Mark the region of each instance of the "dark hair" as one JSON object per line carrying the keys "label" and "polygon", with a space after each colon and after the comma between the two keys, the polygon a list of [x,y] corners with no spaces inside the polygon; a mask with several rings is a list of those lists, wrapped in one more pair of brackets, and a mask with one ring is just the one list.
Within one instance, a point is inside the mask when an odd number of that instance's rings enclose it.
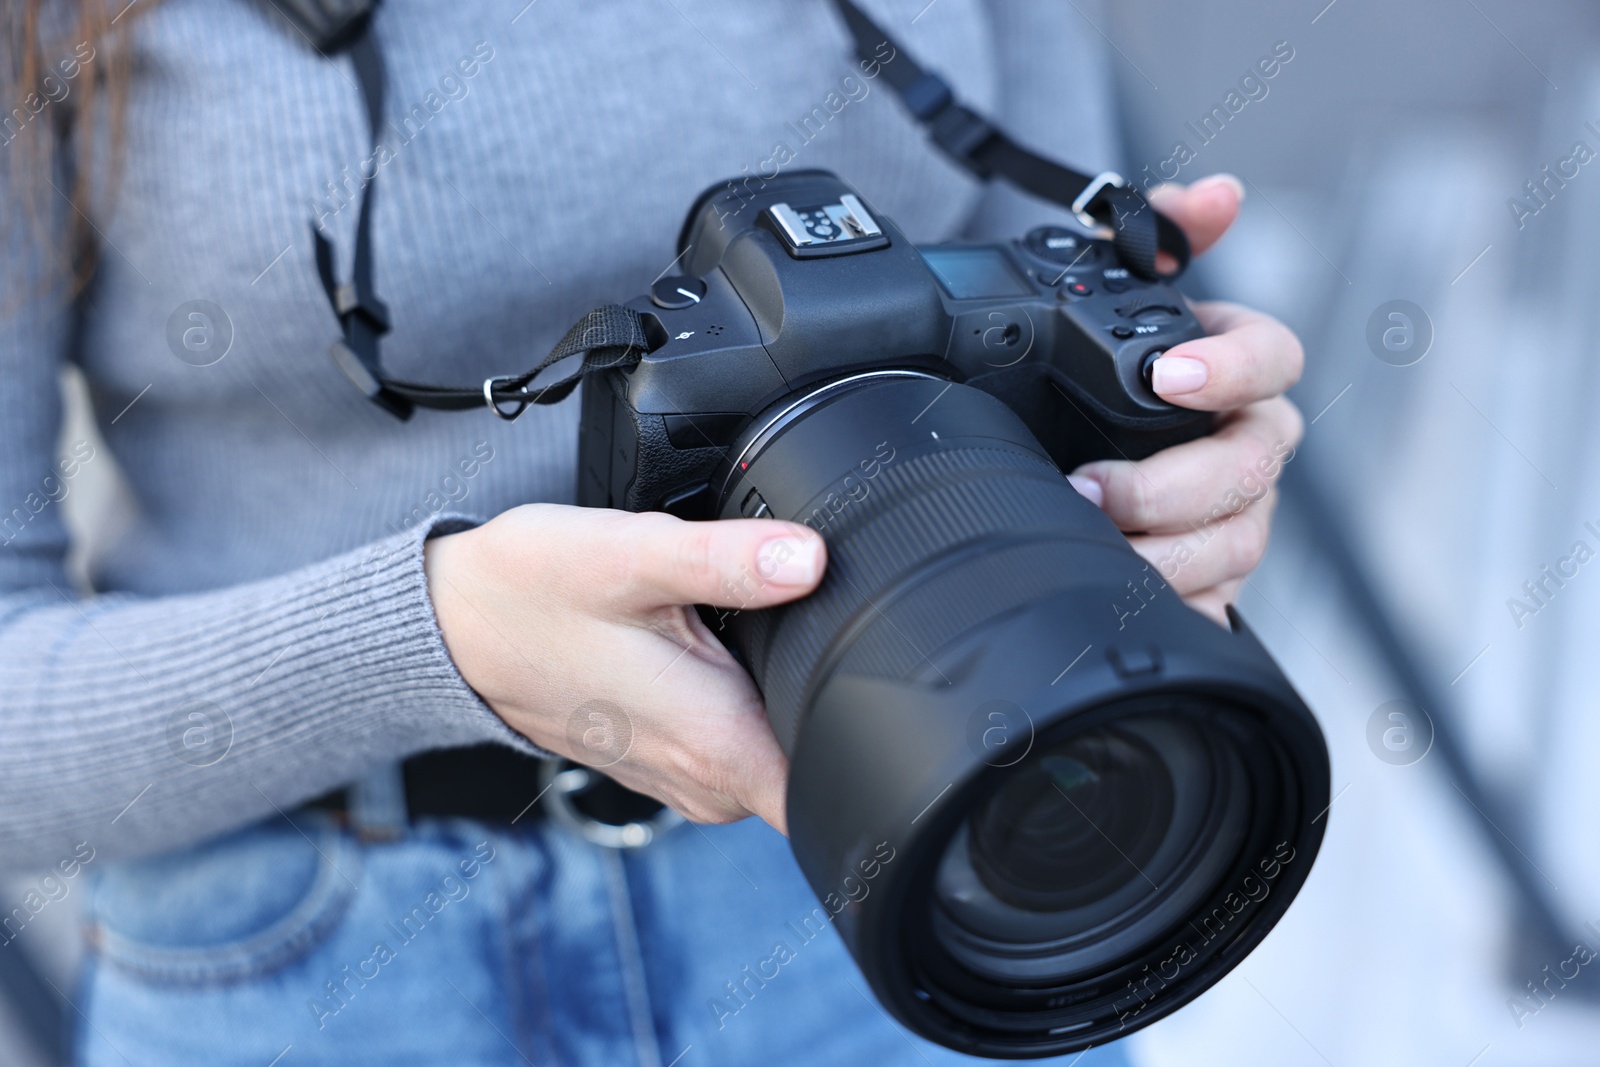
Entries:
{"label": "dark hair", "polygon": [[[125,41],[129,24],[137,17],[131,3],[117,11],[104,0],[0,0],[6,46],[0,54],[0,82],[11,97],[0,114],[0,146],[9,151],[16,219],[28,218],[39,230],[36,238],[50,256],[38,283],[49,288],[65,276],[75,290],[86,283],[95,265],[94,219],[106,217],[111,207],[124,150],[124,115],[128,93],[130,61]],[[43,221],[57,217],[63,206],[50,202],[61,197],[69,203],[65,246]],[[109,155],[101,167],[96,152]]]}

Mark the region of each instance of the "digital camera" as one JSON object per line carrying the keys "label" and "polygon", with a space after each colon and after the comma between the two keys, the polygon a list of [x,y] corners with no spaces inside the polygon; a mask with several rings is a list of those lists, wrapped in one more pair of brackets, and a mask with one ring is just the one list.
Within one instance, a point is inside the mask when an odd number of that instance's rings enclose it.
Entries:
{"label": "digital camera", "polygon": [[[584,390],[580,445],[580,503],[699,519],[775,517],[806,524],[826,539],[830,564],[815,594],[779,608],[705,615],[752,673],[792,768],[787,811],[793,850],[820,903],[888,1012],[914,1032],[972,1055],[1020,1058],[1062,1054],[1109,1041],[1175,1010],[1216,982],[1264,938],[1304,882],[1320,843],[1329,793],[1328,751],[1312,714],[1237,615],[1230,632],[1191,610],[1062,473],[1095,458],[1138,458],[1209,431],[1208,417],[1164,403],[1149,387],[1149,366],[1162,350],[1204,334],[1176,288],[1129,273],[1103,237],[1047,225],[1011,242],[918,247],[837,176],[815,170],[713,187],[689,211],[674,272],[628,306],[643,314],[650,350],[635,364],[591,377]],[[726,592],[736,605],[765,579],[754,571]]]}

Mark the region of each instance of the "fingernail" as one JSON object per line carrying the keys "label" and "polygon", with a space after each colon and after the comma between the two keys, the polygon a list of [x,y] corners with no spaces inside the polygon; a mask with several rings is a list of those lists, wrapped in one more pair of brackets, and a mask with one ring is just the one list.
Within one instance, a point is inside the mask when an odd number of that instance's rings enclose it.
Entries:
{"label": "fingernail", "polygon": [[807,538],[781,537],[766,541],[757,552],[757,570],[760,577],[775,584],[804,587],[814,584],[820,574],[822,563],[822,542],[820,537]]}
{"label": "fingernail", "polygon": [[1200,389],[1206,384],[1208,373],[1206,364],[1198,360],[1186,357],[1162,356],[1155,361],[1152,368],[1152,387],[1156,393],[1164,395],[1178,395],[1191,393]]}
{"label": "fingernail", "polygon": [[1226,173],[1221,173],[1208,176],[1196,182],[1195,187],[1210,184],[1226,184],[1234,190],[1240,202],[1244,200],[1246,193],[1246,188],[1241,179],[1234,175]]}
{"label": "fingernail", "polygon": [[1103,502],[1103,488],[1099,482],[1091,478],[1075,475],[1069,475],[1068,479],[1077,492],[1097,507],[1101,506]]}

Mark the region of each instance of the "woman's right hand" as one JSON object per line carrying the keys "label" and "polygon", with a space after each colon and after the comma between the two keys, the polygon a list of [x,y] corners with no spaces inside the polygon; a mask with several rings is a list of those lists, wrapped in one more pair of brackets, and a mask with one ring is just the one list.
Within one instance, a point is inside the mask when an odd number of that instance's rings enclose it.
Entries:
{"label": "woman's right hand", "polygon": [[784,833],[788,763],[768,723],[761,698],[748,674],[704,625],[693,604],[752,610],[803,597],[819,583],[827,558],[822,539],[804,526],[767,519],[687,522],[659,513],[642,514],[552,505],[529,505],[509,510],[480,527],[432,539],[424,546],[428,588],[447,649],[465,680],[508,724],[540,747],[597,767],[627,787],[651,795],[696,822],[732,822],[754,813]]}

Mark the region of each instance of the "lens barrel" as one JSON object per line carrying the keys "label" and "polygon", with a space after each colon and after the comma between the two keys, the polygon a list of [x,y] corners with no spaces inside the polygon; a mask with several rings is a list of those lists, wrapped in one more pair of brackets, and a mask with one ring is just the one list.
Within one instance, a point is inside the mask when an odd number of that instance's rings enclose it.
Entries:
{"label": "lens barrel", "polygon": [[787,813],[794,852],[821,905],[887,1010],[916,1033],[976,1056],[1023,1058],[1063,1054],[1115,1039],[1180,1007],[1221,978],[1267,934],[1305,880],[1320,842],[1330,786],[1327,751],[1315,719],[1239,619],[1230,633],[1186,607],[1101,511],[1077,494],[1019,418],[1003,403],[978,390],[913,371],[879,371],[832,382],[779,404],[751,424],[715,482],[718,518],[766,515],[807,523],[828,540],[829,572],[814,595],[782,608],[714,617],[761,687],[775,733],[792,760]]}

